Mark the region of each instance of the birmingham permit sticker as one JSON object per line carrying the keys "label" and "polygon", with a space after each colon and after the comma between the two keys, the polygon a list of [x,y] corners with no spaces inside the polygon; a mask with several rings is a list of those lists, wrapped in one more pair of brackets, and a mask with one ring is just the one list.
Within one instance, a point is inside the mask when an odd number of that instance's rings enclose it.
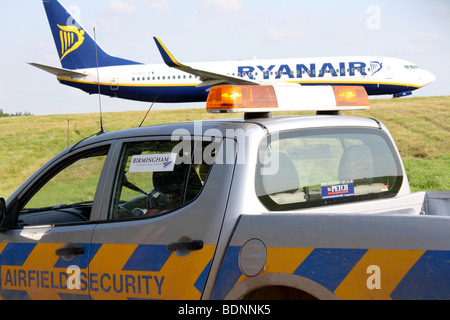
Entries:
{"label": "birmingham permit sticker", "polygon": [[170,172],[174,171],[175,164],[177,153],[173,153],[171,154],[163,154],[141,155],[137,155],[133,156],[131,162],[129,171],[130,173],[151,172]]}

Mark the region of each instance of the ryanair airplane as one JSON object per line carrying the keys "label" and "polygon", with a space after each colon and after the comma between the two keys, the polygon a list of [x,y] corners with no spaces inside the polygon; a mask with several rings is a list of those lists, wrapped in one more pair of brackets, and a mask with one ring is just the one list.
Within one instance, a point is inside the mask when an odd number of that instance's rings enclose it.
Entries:
{"label": "ryanair airplane", "polygon": [[409,95],[415,90],[435,81],[435,76],[429,72],[408,61],[393,58],[356,56],[352,57],[336,57],[218,62],[195,63],[188,65],[178,62],[158,38],[154,38],[165,64],[145,64],[108,55],[57,0],[43,0],[48,19],[61,62],[62,68],[53,67],[35,63],[30,64],[57,76],[60,83],[80,89],[90,94],[98,94],[139,101],[166,103],[206,101],[211,86],[228,84],[245,85],[273,84],[279,82],[284,82],[302,85],[353,85],[364,86],[369,95],[391,95],[398,97]]}

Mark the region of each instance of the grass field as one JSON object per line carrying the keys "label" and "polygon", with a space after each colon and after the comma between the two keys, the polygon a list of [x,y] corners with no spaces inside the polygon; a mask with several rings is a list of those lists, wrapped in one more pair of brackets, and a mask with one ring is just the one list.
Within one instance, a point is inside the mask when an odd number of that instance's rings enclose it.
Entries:
{"label": "grass field", "polygon": [[[344,114],[378,119],[388,127],[396,142],[403,159],[413,191],[450,190],[450,96],[398,99],[376,99],[371,101],[371,109],[367,111],[359,111],[345,112]],[[76,114],[71,115],[37,116],[0,118],[0,196],[7,198],[36,170],[60,151],[86,137],[99,132],[99,114]],[[201,109],[152,111],[143,125],[149,125],[183,121],[218,118],[231,115],[212,115]],[[120,113],[107,113],[103,115],[106,131],[112,131],[139,126],[146,112],[122,112]]]}

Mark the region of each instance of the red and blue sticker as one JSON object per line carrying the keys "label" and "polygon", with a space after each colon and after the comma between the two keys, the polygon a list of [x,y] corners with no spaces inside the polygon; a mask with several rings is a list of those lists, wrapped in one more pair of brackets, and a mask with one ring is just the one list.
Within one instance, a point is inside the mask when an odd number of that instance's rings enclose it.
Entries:
{"label": "red and blue sticker", "polygon": [[323,186],[321,189],[322,199],[328,199],[344,197],[353,196],[355,195],[354,188],[354,184],[350,183],[352,184],[343,184],[328,186]]}

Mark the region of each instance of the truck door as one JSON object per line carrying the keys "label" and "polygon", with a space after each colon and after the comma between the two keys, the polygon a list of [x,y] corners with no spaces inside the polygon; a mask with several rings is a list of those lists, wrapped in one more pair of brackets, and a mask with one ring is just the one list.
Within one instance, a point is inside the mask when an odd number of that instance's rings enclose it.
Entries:
{"label": "truck door", "polygon": [[90,263],[91,298],[96,299],[200,299],[204,289],[220,232],[232,176],[233,163],[213,164],[216,155],[222,149],[221,144],[216,142],[187,139],[183,142],[148,138],[144,140],[124,142],[121,151],[108,210],[103,223],[98,224],[94,231],[92,245],[99,248]]}
{"label": "truck door", "polygon": [[98,219],[98,208],[99,200],[96,190],[100,182],[109,147],[105,146],[98,149],[91,149],[56,160],[40,173],[9,202],[8,212],[16,221],[12,229],[0,233],[0,294],[2,299],[43,299],[47,300],[72,299],[89,299],[88,268],[90,257],[98,248],[89,246],[94,226],[92,222]]}

